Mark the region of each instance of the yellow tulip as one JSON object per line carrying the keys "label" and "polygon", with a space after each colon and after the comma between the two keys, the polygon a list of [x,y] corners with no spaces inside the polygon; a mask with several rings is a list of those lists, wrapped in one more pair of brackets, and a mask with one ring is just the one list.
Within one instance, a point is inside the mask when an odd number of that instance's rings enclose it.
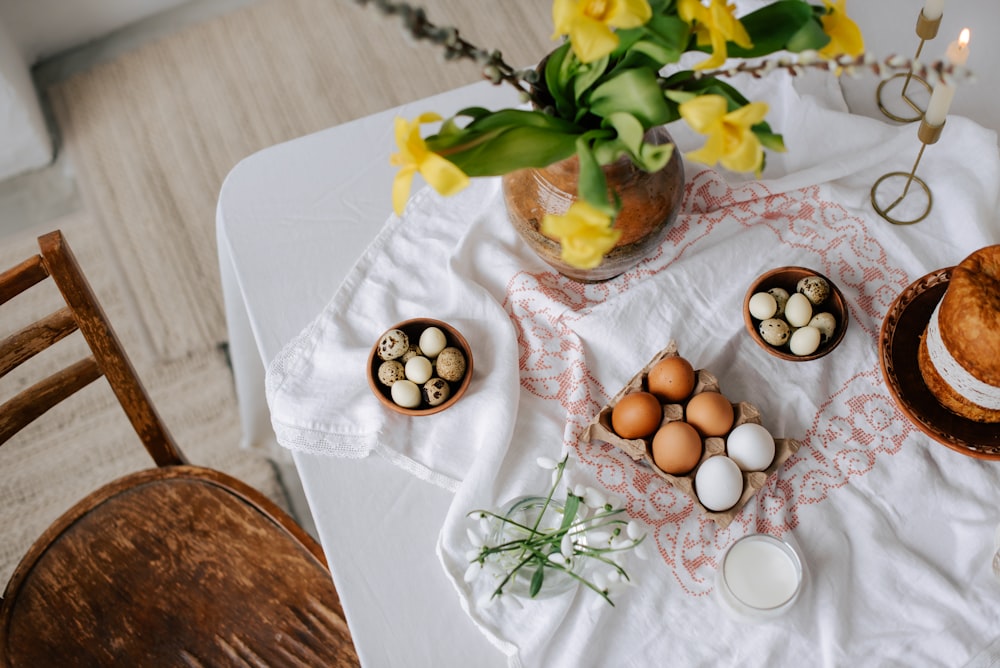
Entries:
{"label": "yellow tulip", "polygon": [[679,0],[677,5],[679,18],[693,25],[699,46],[711,44],[712,49],[710,57],[694,66],[698,70],[720,67],[727,60],[727,42],[731,41],[745,48],[752,48],[752,42],[742,23],[735,16],[735,5],[727,5],[724,0],[711,0],[707,7],[702,4],[701,0]]}
{"label": "yellow tulip", "polygon": [[390,164],[401,168],[393,180],[392,193],[393,208],[397,215],[402,215],[408,200],[414,174],[419,172],[424,179],[442,196],[451,196],[468,186],[471,179],[455,165],[441,156],[429,150],[420,133],[420,125],[442,120],[441,116],[435,113],[429,112],[421,115],[412,122],[396,117],[395,122],[395,138],[400,151],[390,156]]}
{"label": "yellow tulip", "polygon": [[760,171],[763,163],[763,149],[758,138],[751,130],[752,126],[763,121],[768,111],[768,104],[761,102],[754,102],[728,113],[726,99],[718,95],[702,95],[679,105],[680,116],[698,133],[708,135],[705,145],[700,149],[686,154],[688,158],[707,165],[713,165],[718,162],[728,169],[735,171]]}
{"label": "yellow tulip", "polygon": [[568,34],[574,54],[583,63],[593,62],[611,53],[619,45],[619,38],[614,32],[614,28],[626,29],[640,27],[650,20],[652,12],[647,0],[554,0],[552,9],[554,28],[553,40]]}
{"label": "yellow tulip", "polygon": [[831,38],[829,43],[818,52],[821,56],[831,58],[841,54],[858,55],[864,52],[864,43],[861,31],[857,25],[846,13],[846,0],[837,0],[833,3],[829,0],[824,0],[828,13],[820,17],[824,32]]}
{"label": "yellow tulip", "polygon": [[583,200],[572,203],[565,215],[546,214],[543,219],[541,230],[543,234],[559,240],[562,247],[561,258],[568,264],[577,268],[586,269],[597,267],[601,262],[605,254],[612,249],[621,235],[621,231],[611,228],[612,218]]}

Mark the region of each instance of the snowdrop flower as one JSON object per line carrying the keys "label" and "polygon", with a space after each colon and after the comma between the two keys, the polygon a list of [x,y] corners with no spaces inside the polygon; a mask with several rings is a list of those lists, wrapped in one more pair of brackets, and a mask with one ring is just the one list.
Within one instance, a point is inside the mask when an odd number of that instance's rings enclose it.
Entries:
{"label": "snowdrop flower", "polygon": [[573,556],[575,547],[569,532],[567,532],[562,538],[560,546],[560,554],[567,559],[569,559]]}
{"label": "snowdrop flower", "polygon": [[476,548],[481,548],[484,544],[484,537],[470,528],[467,528],[466,532],[470,543]]}
{"label": "snowdrop flower", "polygon": [[556,469],[558,465],[558,462],[551,458],[543,456],[539,456],[536,460],[537,465],[543,469],[548,470]]}
{"label": "snowdrop flower", "polygon": [[603,508],[607,503],[605,496],[602,493],[595,489],[590,487],[586,487],[584,495],[584,503],[588,506],[595,509]]}

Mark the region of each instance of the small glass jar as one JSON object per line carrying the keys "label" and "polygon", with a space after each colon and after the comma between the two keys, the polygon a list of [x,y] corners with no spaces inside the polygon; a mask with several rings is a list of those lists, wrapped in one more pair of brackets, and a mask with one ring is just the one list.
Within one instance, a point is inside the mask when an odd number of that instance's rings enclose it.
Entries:
{"label": "small glass jar", "polygon": [[[564,506],[551,499],[546,507],[546,497],[526,496],[513,500],[506,508],[505,516],[523,527],[534,527],[538,521],[536,532],[546,534],[558,531],[562,523]],[[558,568],[546,567],[541,588],[533,598],[542,599],[553,597],[576,587],[579,581]],[[526,598],[530,597],[531,584],[539,566],[533,563],[521,567],[504,587],[504,593]],[[512,540],[520,540],[530,536],[530,532],[514,524],[494,519],[492,532],[487,543],[491,545],[499,545]],[[499,568],[498,577],[514,570],[525,555],[517,550],[501,554],[495,563]],[[576,572],[581,563],[573,563],[570,569]],[[540,521],[538,515],[545,508]]]}
{"label": "small glass jar", "polygon": [[762,621],[778,617],[788,611],[794,604],[803,588],[805,569],[796,549],[788,542],[766,534],[757,533],[742,537],[732,544],[723,555],[717,572],[716,591],[724,607],[738,619],[748,621]]}

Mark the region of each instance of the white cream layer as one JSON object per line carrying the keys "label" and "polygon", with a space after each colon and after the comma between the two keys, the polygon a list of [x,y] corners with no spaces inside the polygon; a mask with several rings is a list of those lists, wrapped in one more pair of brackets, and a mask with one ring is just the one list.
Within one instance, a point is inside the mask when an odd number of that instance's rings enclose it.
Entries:
{"label": "white cream layer", "polygon": [[943,380],[957,393],[967,400],[980,407],[993,410],[1000,410],[1000,387],[992,386],[974,377],[953,357],[944,345],[940,333],[939,322],[940,301],[932,314],[928,327],[926,338],[929,356],[934,367]]}

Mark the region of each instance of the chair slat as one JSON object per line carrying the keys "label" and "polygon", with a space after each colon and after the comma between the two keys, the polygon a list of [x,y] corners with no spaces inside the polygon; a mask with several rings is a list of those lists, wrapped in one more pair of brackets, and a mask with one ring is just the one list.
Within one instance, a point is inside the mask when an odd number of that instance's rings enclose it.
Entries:
{"label": "chair slat", "polygon": [[20,430],[60,402],[102,376],[101,370],[93,356],[89,356],[51,375],[21,392],[0,406],[0,446]]}
{"label": "chair slat", "polygon": [[0,342],[0,378],[27,360],[78,329],[71,309],[65,307],[9,336]]}
{"label": "chair slat", "polygon": [[45,267],[74,313],[81,332],[87,341],[111,387],[144,445],[158,466],[176,465],[186,463],[186,459],[161,419],[71,250],[59,230],[41,236],[38,240]]}
{"label": "chair slat", "polygon": [[46,278],[48,274],[40,256],[36,255],[28,259],[16,266],[3,272],[0,276],[0,304],[4,303]]}

